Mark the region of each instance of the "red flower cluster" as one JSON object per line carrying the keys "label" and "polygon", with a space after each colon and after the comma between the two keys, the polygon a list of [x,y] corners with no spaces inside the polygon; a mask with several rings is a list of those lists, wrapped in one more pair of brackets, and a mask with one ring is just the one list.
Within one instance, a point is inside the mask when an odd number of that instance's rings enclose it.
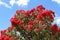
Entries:
{"label": "red flower cluster", "polygon": [[26,32],[30,32],[33,28],[33,26],[31,25],[27,25],[22,27],[28,31]]}
{"label": "red flower cluster", "polygon": [[6,30],[4,30],[2,31],[1,29],[0,34],[0,40],[11,40],[9,39],[13,36],[9,36],[5,35]]}
{"label": "red flower cluster", "polygon": [[19,15],[21,12],[22,14],[26,12],[23,10],[18,10],[15,12]]}
{"label": "red flower cluster", "polygon": [[57,24],[54,24],[54,25],[50,27],[50,30],[54,32],[55,33],[59,32],[58,31],[58,27]]}
{"label": "red flower cluster", "polygon": [[31,25],[36,24],[36,22],[34,21],[29,21],[28,24]]}
{"label": "red flower cluster", "polygon": [[30,10],[26,11],[22,10],[18,10],[17,9],[16,14],[23,17],[24,15],[31,16],[29,14],[31,11]]}
{"label": "red flower cluster", "polygon": [[32,29],[33,28],[32,25],[25,25],[27,26],[23,26],[26,27],[28,29]]}
{"label": "red flower cluster", "polygon": [[44,11],[37,16],[37,19],[40,20],[44,20],[49,17],[51,21],[53,21],[55,16],[53,11],[49,10],[46,10]]}
{"label": "red flower cluster", "polygon": [[27,27],[30,31],[31,30],[33,29],[32,25],[27,25]]}
{"label": "red flower cluster", "polygon": [[2,35],[0,38],[0,40],[10,40],[11,37],[6,35]]}
{"label": "red flower cluster", "polygon": [[1,29],[1,35],[4,35],[6,31],[7,30],[3,30],[3,32]]}
{"label": "red flower cluster", "polygon": [[[13,18],[10,19],[10,20],[13,26],[16,26],[16,25],[22,25],[22,27],[24,29],[28,28],[28,29],[32,29],[32,28],[34,29],[34,27],[31,27],[35,25],[38,24],[39,21],[41,21],[42,26],[43,24],[47,23],[41,20],[46,20],[47,19],[47,21],[53,21],[55,16],[53,11],[50,10],[45,10],[45,8],[42,5],[37,6],[37,7],[30,10],[24,11],[24,10],[17,10],[16,13]],[[17,28],[21,28],[17,26]],[[39,25],[38,28],[39,28]],[[35,20],[37,20],[35,21]],[[26,26],[26,25],[28,25]],[[35,27],[35,28],[37,28]],[[48,18],[49,18],[49,19]],[[23,25],[22,24],[23,24]]]}
{"label": "red flower cluster", "polygon": [[14,28],[11,26],[7,28],[9,29],[8,30],[10,31]]}
{"label": "red flower cluster", "polygon": [[20,25],[24,23],[24,22],[15,18],[11,18],[11,20],[10,20],[13,26],[18,25],[16,24],[20,24]]}
{"label": "red flower cluster", "polygon": [[38,5],[40,6],[37,6],[36,10],[39,12],[41,12],[45,10],[45,9],[42,5]]}

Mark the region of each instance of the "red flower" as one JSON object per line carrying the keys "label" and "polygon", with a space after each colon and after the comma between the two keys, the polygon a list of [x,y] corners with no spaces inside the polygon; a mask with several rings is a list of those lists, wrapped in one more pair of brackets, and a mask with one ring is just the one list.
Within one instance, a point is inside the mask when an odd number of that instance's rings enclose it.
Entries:
{"label": "red flower", "polygon": [[1,35],[4,35],[6,31],[7,30],[1,30]]}
{"label": "red flower", "polygon": [[53,21],[55,16],[53,11],[49,10],[46,10],[47,16],[50,17],[51,21]]}
{"label": "red flower", "polygon": [[35,16],[35,13],[33,12],[31,12],[32,16]]}
{"label": "red flower", "polygon": [[13,18],[16,18],[16,14],[15,14]]}
{"label": "red flower", "polygon": [[7,35],[2,35],[1,37],[3,40],[6,36]]}
{"label": "red flower", "polygon": [[33,28],[33,26],[31,25],[27,25],[27,28],[30,30],[34,29]]}
{"label": "red flower", "polygon": [[10,32],[13,28],[12,27],[8,27],[8,29]]}
{"label": "red flower", "polygon": [[34,12],[35,10],[35,8],[34,8],[29,12]]}
{"label": "red flower", "polygon": [[57,24],[54,24],[54,25],[50,27],[50,30],[54,32],[54,33],[58,32],[58,28]]}
{"label": "red flower", "polygon": [[41,14],[40,12],[40,16],[41,16],[45,18],[47,15],[47,13],[46,12],[42,12]]}
{"label": "red flower", "polygon": [[41,13],[39,13],[39,15],[37,17],[38,20],[42,20],[43,18],[43,20],[48,17],[49,17],[52,22],[54,20],[54,16],[55,16],[53,11],[49,10],[46,10]]}
{"label": "red flower", "polygon": [[40,6],[37,6],[36,10],[39,12],[41,12],[46,9],[41,5],[39,5]]}
{"label": "red flower", "polygon": [[24,24],[24,21],[20,20],[18,20],[20,25]]}
{"label": "red flower", "polygon": [[42,5],[38,5],[40,6],[36,6],[38,7],[36,8],[45,9]]}
{"label": "red flower", "polygon": [[23,10],[19,10],[20,13],[25,13],[25,11]]}
{"label": "red flower", "polygon": [[25,14],[28,16],[30,16],[30,10],[27,10]]}
{"label": "red flower", "polygon": [[51,14],[50,17],[50,19],[53,23],[54,18]]}
{"label": "red flower", "polygon": [[52,13],[55,18],[55,15],[53,11],[51,10],[46,10],[49,14],[50,15],[51,14],[52,16]]}
{"label": "red flower", "polygon": [[1,35],[0,39],[3,40],[11,40],[9,39],[13,36]]}
{"label": "red flower", "polygon": [[16,24],[20,24],[20,25],[24,23],[24,22],[15,18],[11,18],[11,20],[10,20],[13,26],[18,25]]}
{"label": "red flower", "polygon": [[16,21],[18,20],[15,18],[11,18],[10,20],[12,24],[12,25],[16,25],[18,23]]}
{"label": "red flower", "polygon": [[42,20],[43,18],[41,15],[37,15],[37,18],[38,20]]}
{"label": "red flower", "polygon": [[17,10],[16,12],[17,14],[24,13],[26,12],[23,10]]}
{"label": "red flower", "polygon": [[20,13],[19,10],[16,10],[16,13],[19,14]]}
{"label": "red flower", "polygon": [[37,23],[33,21],[29,21],[28,24],[30,25],[31,24],[32,25]]}
{"label": "red flower", "polygon": [[6,31],[7,30],[3,30],[4,34]]}

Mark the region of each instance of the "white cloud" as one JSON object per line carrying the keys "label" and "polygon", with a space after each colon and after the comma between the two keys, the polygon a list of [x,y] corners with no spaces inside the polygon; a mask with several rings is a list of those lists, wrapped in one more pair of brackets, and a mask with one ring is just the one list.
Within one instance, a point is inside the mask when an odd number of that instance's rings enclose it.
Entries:
{"label": "white cloud", "polygon": [[60,24],[60,19],[57,19],[57,23]]}
{"label": "white cloud", "polygon": [[18,1],[14,0],[11,0],[9,1],[10,5],[7,3],[0,0],[0,5],[2,5],[8,8],[14,7],[12,6],[15,4],[17,4],[19,6],[27,6],[29,1],[31,0],[16,0]]}
{"label": "white cloud", "polygon": [[15,4],[18,4],[18,6],[24,5],[28,5],[28,2],[31,0],[19,0],[15,2],[17,3]]}
{"label": "white cloud", "polygon": [[60,4],[60,0],[51,0],[58,3],[59,4]]}
{"label": "white cloud", "polygon": [[11,7],[12,6],[15,4],[15,0],[10,0]]}
{"label": "white cloud", "polygon": [[57,24],[60,24],[60,18],[57,18],[56,21]]}
{"label": "white cloud", "polygon": [[60,17],[55,17],[55,19],[53,23],[54,25],[56,23],[60,28]]}
{"label": "white cloud", "polygon": [[3,2],[0,0],[0,5],[2,5],[8,8],[11,8],[7,3]]}

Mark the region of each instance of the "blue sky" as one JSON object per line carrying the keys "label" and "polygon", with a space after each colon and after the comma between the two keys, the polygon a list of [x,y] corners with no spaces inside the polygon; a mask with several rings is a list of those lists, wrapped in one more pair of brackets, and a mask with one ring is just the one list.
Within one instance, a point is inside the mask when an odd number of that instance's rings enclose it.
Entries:
{"label": "blue sky", "polygon": [[39,5],[43,5],[46,9],[53,10],[54,11],[56,16],[55,19],[54,23],[57,23],[60,27],[60,0],[0,0],[0,30],[2,30],[7,29],[10,25],[10,18],[13,17],[14,13],[15,15],[16,10],[24,9],[25,10],[29,10],[33,8],[34,8]]}

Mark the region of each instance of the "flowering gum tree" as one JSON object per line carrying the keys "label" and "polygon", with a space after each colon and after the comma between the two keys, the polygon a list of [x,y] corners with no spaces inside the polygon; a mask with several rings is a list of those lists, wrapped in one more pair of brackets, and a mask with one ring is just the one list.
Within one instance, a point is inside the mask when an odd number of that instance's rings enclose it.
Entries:
{"label": "flowering gum tree", "polygon": [[0,40],[60,40],[60,28],[58,28],[57,24],[53,24],[52,26],[52,24],[54,20],[55,14],[52,10],[45,9],[42,5],[40,5],[35,8],[33,8],[30,10],[25,11],[27,10],[16,10],[16,12],[14,16],[10,19],[11,25],[7,30],[1,31],[2,35],[2,37],[0,37]]}

